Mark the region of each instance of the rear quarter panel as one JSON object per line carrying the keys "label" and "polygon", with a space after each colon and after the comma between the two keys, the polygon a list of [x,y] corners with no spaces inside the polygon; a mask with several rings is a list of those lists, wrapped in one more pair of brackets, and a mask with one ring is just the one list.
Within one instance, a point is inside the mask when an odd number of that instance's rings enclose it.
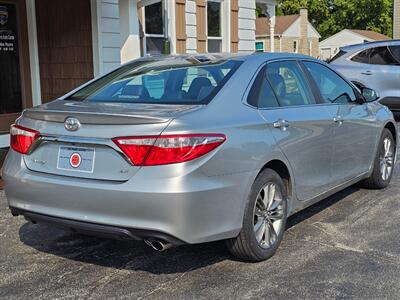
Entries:
{"label": "rear quarter panel", "polygon": [[211,103],[196,111],[187,113],[171,121],[163,134],[196,133],[214,133],[226,135],[226,141],[215,151],[209,155],[203,160],[200,168],[207,177],[215,177],[220,179],[224,177],[228,180],[235,180],[232,184],[240,187],[241,194],[232,195],[231,205],[233,209],[232,213],[242,222],[244,208],[252,185],[257,175],[268,162],[274,160],[282,160],[292,172],[287,161],[274,139],[267,124],[256,109],[243,103],[247,88],[252,82],[254,74],[261,64],[252,63],[248,64],[244,63]]}

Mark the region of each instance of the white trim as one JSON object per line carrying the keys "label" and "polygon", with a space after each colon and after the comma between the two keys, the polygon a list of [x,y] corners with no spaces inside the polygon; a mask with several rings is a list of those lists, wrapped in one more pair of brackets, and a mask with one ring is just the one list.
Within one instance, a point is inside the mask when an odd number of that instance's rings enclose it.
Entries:
{"label": "white trim", "polygon": [[168,38],[170,46],[170,53],[172,54],[176,54],[176,30],[175,9],[175,1],[170,1],[166,0],[165,3],[166,21],[165,19],[166,38]]}
{"label": "white trim", "polygon": [[146,37],[156,37],[163,38],[166,36],[163,34],[145,34]]}
{"label": "white trim", "polygon": [[139,24],[137,8],[137,0],[120,0],[119,5],[120,22],[121,40],[121,50],[120,48],[121,63],[123,64],[127,62],[140,57],[140,41]]}
{"label": "white trim", "polygon": [[[142,12],[142,18],[143,22],[142,26],[143,34],[143,54],[145,57],[148,53],[147,52],[147,37],[165,38],[168,34],[168,27],[169,27],[166,21],[168,17],[167,5],[165,0],[148,0],[144,1],[141,1],[139,6],[143,7]],[[155,4],[161,2],[162,7],[163,29],[163,34],[147,34],[146,31],[146,20],[145,7],[151,5]],[[170,42],[170,48],[171,46],[171,40]],[[172,52],[172,47],[171,49],[171,54]]]}
{"label": "white trim", "polygon": [[221,27],[222,41],[222,51],[225,52],[230,52],[231,50],[231,1],[222,1],[221,6],[221,23],[222,29]]}
{"label": "white trim", "polygon": [[96,0],[91,0],[91,13],[92,35],[92,42],[93,64],[93,74],[95,78],[103,74],[103,51],[102,42],[101,25],[101,7],[98,6],[102,4]]}
{"label": "white trim", "polygon": [[38,47],[37,34],[36,17],[35,0],[26,1],[27,24],[28,36],[29,54],[30,68],[31,78],[32,100],[32,105],[36,106],[41,104],[41,94],[40,75],[39,60]]}

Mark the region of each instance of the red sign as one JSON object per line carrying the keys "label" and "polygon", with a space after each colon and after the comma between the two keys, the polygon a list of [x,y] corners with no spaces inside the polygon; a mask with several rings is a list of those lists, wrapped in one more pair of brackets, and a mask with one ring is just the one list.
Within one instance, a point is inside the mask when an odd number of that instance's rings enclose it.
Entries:
{"label": "red sign", "polygon": [[76,153],[73,153],[70,157],[70,165],[74,168],[78,168],[80,165],[82,160],[80,154],[75,152]]}

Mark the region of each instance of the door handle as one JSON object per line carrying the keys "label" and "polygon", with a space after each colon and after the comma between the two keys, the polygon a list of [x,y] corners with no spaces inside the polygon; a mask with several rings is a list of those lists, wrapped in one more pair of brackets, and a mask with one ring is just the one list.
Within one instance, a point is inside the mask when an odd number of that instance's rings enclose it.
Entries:
{"label": "door handle", "polygon": [[286,130],[286,128],[290,125],[288,121],[283,119],[280,119],[278,120],[273,123],[273,127],[276,128],[280,128],[284,130]]}
{"label": "door handle", "polygon": [[373,75],[373,72],[368,70],[369,71],[365,71],[360,74],[364,75],[368,75],[367,76]]}
{"label": "door handle", "polygon": [[342,117],[339,115],[333,118],[333,120],[334,122],[340,125],[344,122],[343,121]]}

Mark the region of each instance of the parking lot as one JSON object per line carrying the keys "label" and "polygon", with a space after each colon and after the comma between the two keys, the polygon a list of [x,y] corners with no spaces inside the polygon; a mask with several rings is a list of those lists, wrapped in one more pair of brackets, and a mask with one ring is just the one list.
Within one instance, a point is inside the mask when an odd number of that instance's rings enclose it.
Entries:
{"label": "parking lot", "polygon": [[20,218],[12,218],[8,210],[4,193],[0,192],[0,298],[20,299],[25,298],[187,298],[331,298],[397,298],[400,290],[400,232],[398,227],[400,218],[400,168],[397,164],[391,186],[384,191],[366,190],[354,186],[313,206],[291,218],[282,244],[276,255],[270,261],[254,264],[235,261],[226,253],[223,242],[186,246],[159,253],[154,251],[141,242],[126,242],[102,239],[75,234],[41,225],[33,225]]}

